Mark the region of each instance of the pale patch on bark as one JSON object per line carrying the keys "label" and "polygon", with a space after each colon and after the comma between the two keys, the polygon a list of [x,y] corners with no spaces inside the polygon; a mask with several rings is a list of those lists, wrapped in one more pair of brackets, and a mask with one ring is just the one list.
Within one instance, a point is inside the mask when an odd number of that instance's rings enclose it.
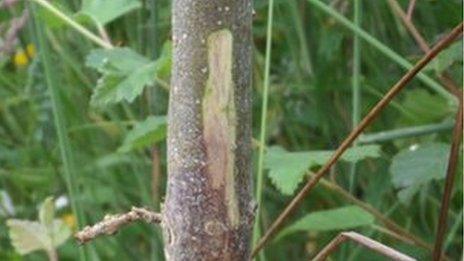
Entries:
{"label": "pale patch on bark", "polygon": [[227,204],[228,214],[230,224],[236,228],[239,224],[239,213],[235,187],[234,175],[236,127],[237,123],[234,96],[234,85],[232,79],[233,39],[231,32],[225,29],[210,34],[207,41],[208,57],[208,67],[209,73],[203,101],[203,119],[204,137],[207,155],[207,169],[213,188],[218,189],[225,185],[225,196]]}

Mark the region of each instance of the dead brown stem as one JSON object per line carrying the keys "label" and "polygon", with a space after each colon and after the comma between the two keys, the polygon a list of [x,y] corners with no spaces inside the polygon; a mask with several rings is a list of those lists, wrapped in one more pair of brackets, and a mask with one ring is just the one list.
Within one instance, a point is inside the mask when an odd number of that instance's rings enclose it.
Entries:
{"label": "dead brown stem", "polygon": [[320,251],[313,261],[321,261],[326,259],[330,254],[336,250],[338,246],[348,240],[351,240],[369,249],[381,254],[394,260],[403,261],[412,261],[417,260],[404,254],[379,242],[355,232],[342,232]]}
{"label": "dead brown stem", "polygon": [[[428,53],[430,50],[430,48],[426,41],[416,28],[414,24],[408,16],[403,10],[397,1],[398,0],[388,0],[389,4],[393,10],[401,19],[403,23],[406,28],[410,33],[424,53]],[[460,93],[459,88],[454,82],[449,75],[445,72],[438,76],[439,80],[443,83],[445,88],[451,93],[460,98]],[[415,3],[410,3],[414,7]]]}
{"label": "dead brown stem", "polygon": [[433,253],[433,261],[439,261],[442,255],[442,247],[446,230],[449,205],[453,188],[457,165],[459,160],[459,155],[460,145],[462,137],[463,131],[463,101],[461,96],[459,106],[460,104],[459,110],[456,116],[456,121],[453,133],[452,143],[450,151],[449,159],[446,178],[445,185],[444,194],[442,198],[442,202],[440,212],[434,250]]}
{"label": "dead brown stem", "polygon": [[412,15],[414,11],[416,2],[416,0],[410,0],[407,11],[407,15],[406,16],[408,20],[411,20],[412,19]]}
{"label": "dead brown stem", "polygon": [[361,122],[348,136],[337,149],[326,164],[309,180],[303,188],[294,198],[274,222],[257,244],[251,255],[255,256],[265,244],[280,227],[284,221],[296,208],[299,204],[325,174],[337,161],[347,148],[349,148],[353,142],[376,117],[390,102],[414,77],[421,70],[435,57],[444,49],[458,36],[462,33],[463,23],[460,23],[448,35],[435,45],[433,49],[429,52],[411,69],[405,74],[371,110]]}
{"label": "dead brown stem", "polygon": [[132,207],[131,211],[123,214],[113,215],[109,215],[105,216],[103,220],[96,224],[92,226],[87,226],[82,230],[76,233],[75,237],[80,244],[86,243],[101,235],[113,235],[123,226],[134,222],[140,220],[153,224],[160,224],[162,219],[161,214],[152,212],[144,208]]}

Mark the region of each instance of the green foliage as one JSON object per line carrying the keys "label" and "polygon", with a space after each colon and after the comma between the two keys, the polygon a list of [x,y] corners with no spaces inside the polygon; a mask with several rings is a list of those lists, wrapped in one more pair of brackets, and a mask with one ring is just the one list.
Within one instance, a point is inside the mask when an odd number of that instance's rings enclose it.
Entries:
{"label": "green foliage", "polygon": [[458,63],[462,64],[463,60],[463,47],[462,42],[456,42],[449,47],[445,50],[433,61],[430,64],[426,69],[428,69],[433,68],[436,72],[437,74],[441,74],[446,70],[450,68],[453,64],[457,64]]}
{"label": "green foliage", "polygon": [[453,109],[448,102],[444,99],[436,95],[434,95],[425,90],[421,89],[417,89],[407,92],[402,102],[402,106],[408,114],[408,117],[399,119],[400,126],[421,125],[435,123],[447,117]]}
{"label": "green foliage", "polygon": [[[272,147],[267,150],[265,161],[265,167],[269,170],[268,175],[280,192],[286,195],[292,195],[306,174],[308,170],[314,167],[323,165],[328,161],[333,153],[333,151],[316,151],[294,152],[288,152],[280,147]],[[348,162],[354,163],[369,157],[374,158],[380,156],[380,146],[376,145],[367,145],[365,146],[353,147],[345,152],[341,159]]]}
{"label": "green foliage", "polygon": [[308,214],[283,229],[277,237],[281,238],[296,232],[306,231],[304,232],[313,231],[323,231],[346,230],[374,224],[374,217],[358,206],[350,205],[352,206],[347,206],[328,210],[318,211]]}
{"label": "green foliage", "polygon": [[91,104],[95,106],[102,106],[123,101],[131,102],[143,92],[145,86],[153,85],[155,79],[158,75],[165,76],[170,69],[171,59],[171,54],[170,45],[167,43],[161,56],[157,61],[153,62],[139,54],[129,48],[99,49],[93,50],[87,57],[86,62],[87,66],[97,69],[103,76],[99,79],[91,100]]}
{"label": "green foliage", "polygon": [[39,211],[39,222],[35,221],[12,219],[7,220],[6,224],[9,228],[9,233],[11,241],[17,252],[23,255],[39,250],[44,250],[48,252],[52,252],[66,241],[70,237],[71,231],[68,226],[59,219],[54,219],[54,205],[53,198],[49,197],[43,203]]}
{"label": "green foliage", "polygon": [[[0,188],[10,200],[0,202],[0,260],[22,260],[8,238],[11,224],[16,238],[27,238],[17,244],[29,251],[52,245],[44,235],[44,223],[50,224],[50,210],[41,212],[37,221],[11,221],[36,216],[37,199],[44,199],[52,192],[66,194],[71,202],[78,202],[89,225],[109,213],[125,212],[133,205],[157,207],[164,195],[167,167],[164,116],[167,110],[171,63],[171,0],[97,0],[91,1],[46,0],[68,17],[74,19],[99,38],[104,30],[115,47],[111,50],[96,50],[96,42],[55,14],[40,7],[30,9],[27,26],[18,32],[11,52],[1,52],[0,61]],[[385,1],[361,1],[362,19],[358,26],[353,20],[354,1],[311,0],[303,1],[275,0],[271,56],[265,56],[269,1],[258,0],[254,2],[253,37],[253,104],[253,137],[259,139],[265,60],[270,59],[269,92],[265,147],[269,149],[265,164],[270,178],[262,180],[261,233],[288,203],[290,195],[295,193],[307,173],[317,170],[330,156],[329,148],[336,148],[353,127],[352,120],[356,106],[362,118],[423,53]],[[457,41],[434,60],[418,79],[411,82],[373,122],[365,132],[366,136],[396,131],[394,135],[381,140],[382,150],[378,147],[370,160],[356,160],[355,171],[347,160],[335,166],[330,174],[303,200],[295,214],[302,217],[318,214],[330,217],[333,209],[353,203],[342,194],[326,185],[335,183],[413,234],[427,242],[433,242],[443,192],[445,155],[451,141],[449,128],[426,135],[402,134],[403,129],[419,129],[426,124],[452,123],[457,107],[436,74],[444,72],[460,86],[462,82],[462,41]],[[77,247],[72,239],[65,241],[59,248],[59,260],[74,260],[89,246],[95,248],[86,260],[164,260],[162,234],[152,226],[132,225],[109,239],[100,239],[84,247]],[[417,1],[411,21],[431,46],[462,19],[462,0]],[[322,232],[322,222],[316,223],[312,217],[300,231],[320,231],[309,235],[292,232],[262,252],[268,260],[308,260],[339,231]],[[445,248],[450,260],[459,260],[462,254],[462,167],[457,176],[449,211],[450,215]],[[427,251],[389,236],[380,221],[375,227],[369,224],[359,227],[361,233],[422,260],[428,259]],[[360,248],[343,248],[330,256],[331,260],[376,260]],[[14,17],[18,17],[32,1],[21,1],[0,13],[0,20],[6,33]],[[354,79],[353,68],[356,57],[360,58],[359,86],[361,97],[354,107],[350,82]],[[14,62],[15,52],[30,44],[35,44],[36,53],[27,58],[27,64],[20,68]],[[153,175],[153,156],[145,149],[154,144],[158,147],[161,179]],[[55,210],[52,223],[70,218],[71,204]],[[42,44],[38,44],[33,19],[38,16],[38,24],[44,31]],[[353,44],[355,32],[360,36],[360,54],[354,54]],[[44,255],[38,251],[27,255],[26,260],[42,260]],[[65,190],[70,181],[78,190],[73,196]],[[67,236],[67,230],[55,237],[55,246]],[[289,217],[290,227],[300,222],[296,217]],[[400,5],[406,10],[409,0],[399,0]],[[353,224],[344,219],[339,226]],[[137,242],[135,247],[128,247],[127,242]],[[415,152],[408,149],[417,143]]]}
{"label": "green foliage", "polygon": [[104,25],[129,12],[142,6],[139,0],[82,0],[82,8],[78,15],[81,16],[87,16],[95,22],[99,24]]}
{"label": "green foliage", "polygon": [[392,182],[396,189],[400,189],[398,195],[400,200],[404,203],[409,203],[411,199],[421,186],[433,180],[437,180],[442,179],[446,176],[446,172],[450,148],[449,144],[439,143],[429,143],[427,144],[414,145],[401,151],[392,159],[392,163],[390,167],[390,171],[392,175]]}
{"label": "green foliage", "polygon": [[133,129],[126,135],[123,145],[117,150],[120,152],[126,152],[147,147],[152,146],[161,141],[165,139],[166,135],[166,117],[162,116],[150,116],[145,121],[137,123]]}

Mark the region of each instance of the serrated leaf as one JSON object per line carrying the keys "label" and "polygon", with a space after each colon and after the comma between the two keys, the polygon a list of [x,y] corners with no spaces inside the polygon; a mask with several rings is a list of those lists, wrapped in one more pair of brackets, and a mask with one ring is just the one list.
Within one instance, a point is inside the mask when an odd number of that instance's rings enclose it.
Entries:
{"label": "serrated leaf", "polygon": [[447,167],[450,148],[450,145],[442,143],[427,143],[429,144],[415,145],[401,151],[393,157],[390,167],[390,172],[392,176],[392,182],[395,188],[400,189],[399,194],[400,201],[407,204],[414,194],[419,190],[420,186],[425,184],[433,180],[443,179],[446,175],[446,171]]}
{"label": "serrated leaf", "polygon": [[373,224],[375,219],[372,215],[361,208],[353,205],[344,207],[310,213],[282,230],[278,237],[279,238],[289,234],[301,231],[323,231],[344,230]]}
{"label": "serrated leaf", "polygon": [[47,197],[42,204],[39,210],[39,219],[40,223],[46,227],[47,227],[51,226],[54,218],[55,210],[54,205],[54,201],[53,197]]}
{"label": "serrated leaf", "polygon": [[115,73],[126,74],[132,72],[136,68],[150,63],[150,60],[141,55],[129,48],[125,47],[120,48],[106,49],[93,49],[90,53],[86,58],[86,65],[93,68],[97,69],[100,73]]}
{"label": "serrated leaf", "polygon": [[140,1],[136,0],[83,0],[81,10],[78,14],[78,16],[88,16],[94,21],[102,25],[104,25],[129,12],[133,10],[141,7]]}
{"label": "serrated leaf", "polygon": [[23,255],[38,250],[46,250],[52,248],[52,243],[50,238],[47,233],[47,229],[41,224],[37,222],[33,221],[28,221],[13,219],[9,219],[6,223],[9,228],[9,233],[12,243],[15,248],[17,252]]}
{"label": "serrated leaf", "polygon": [[143,92],[144,87],[153,84],[156,76],[160,74],[166,74],[167,71],[170,71],[171,63],[171,56],[169,44],[166,44],[163,52],[159,59],[153,62],[142,56],[129,48],[97,49],[92,51],[86,58],[86,65],[96,69],[103,75],[98,81],[90,103],[94,106],[103,106],[108,104],[115,103],[125,100],[131,102]]}
{"label": "serrated leaf", "polygon": [[150,116],[144,121],[139,123],[127,134],[122,146],[118,150],[118,152],[128,152],[132,150],[148,147],[153,145],[160,141],[165,139],[166,135],[166,116]]}
{"label": "serrated leaf", "polygon": [[127,75],[113,74],[107,74],[98,80],[97,86],[91,98],[91,104],[94,106],[103,106],[107,104],[120,102],[124,100],[131,102],[142,93],[145,86],[153,84],[156,68],[154,63],[150,63],[139,68]]}
{"label": "serrated leaf", "polygon": [[[334,152],[332,151],[316,151],[294,152],[288,152],[280,147],[272,147],[267,150],[265,161],[265,168],[269,169],[268,175],[271,179],[274,185],[278,188],[280,192],[286,195],[292,195],[300,182],[302,181],[307,170],[316,166],[320,166],[326,163]],[[375,158],[380,156],[380,146],[376,145],[368,145],[364,146],[359,146],[348,149],[341,158],[341,160],[352,162],[356,162],[369,157]]]}

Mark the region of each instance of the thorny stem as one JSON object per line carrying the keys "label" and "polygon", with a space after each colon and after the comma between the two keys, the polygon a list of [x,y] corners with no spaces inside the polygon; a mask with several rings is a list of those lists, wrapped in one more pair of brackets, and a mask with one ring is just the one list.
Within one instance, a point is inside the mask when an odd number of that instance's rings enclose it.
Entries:
{"label": "thorny stem", "polygon": [[376,117],[405,86],[441,51],[447,47],[452,41],[462,33],[463,23],[461,23],[457,26],[428,53],[410,70],[405,74],[371,110],[368,114],[354,130],[347,137],[333,154],[329,160],[306,184],[303,188],[294,198],[274,222],[256,246],[252,253],[254,257],[280,227],[288,216],[293,212],[305,197],[319,181],[337,161],[340,157],[353,142]]}
{"label": "thorny stem", "polygon": [[437,232],[433,254],[433,261],[439,261],[442,254],[442,247],[446,230],[449,204],[454,183],[454,179],[456,175],[456,170],[459,159],[459,155],[460,145],[462,137],[463,131],[463,101],[461,96],[460,103],[460,107],[458,112],[456,116],[456,123],[453,131],[453,135],[449,158],[444,193],[441,206]]}
{"label": "thorny stem", "polygon": [[157,224],[161,223],[162,219],[161,214],[153,212],[143,208],[132,207],[131,211],[123,214],[113,215],[109,215],[105,216],[103,220],[96,224],[92,226],[88,226],[83,229],[75,234],[76,240],[81,244],[87,243],[92,240],[101,235],[112,235],[116,233],[122,226],[132,223],[135,221],[142,220],[148,223],[153,224]]}
{"label": "thorny stem", "polygon": [[369,249],[388,257],[393,260],[404,261],[414,261],[415,259],[408,256],[398,251],[372,239],[355,232],[342,232],[320,251],[313,261],[320,261],[324,260],[333,252],[337,249],[339,245],[347,241],[347,240],[351,240]]}

